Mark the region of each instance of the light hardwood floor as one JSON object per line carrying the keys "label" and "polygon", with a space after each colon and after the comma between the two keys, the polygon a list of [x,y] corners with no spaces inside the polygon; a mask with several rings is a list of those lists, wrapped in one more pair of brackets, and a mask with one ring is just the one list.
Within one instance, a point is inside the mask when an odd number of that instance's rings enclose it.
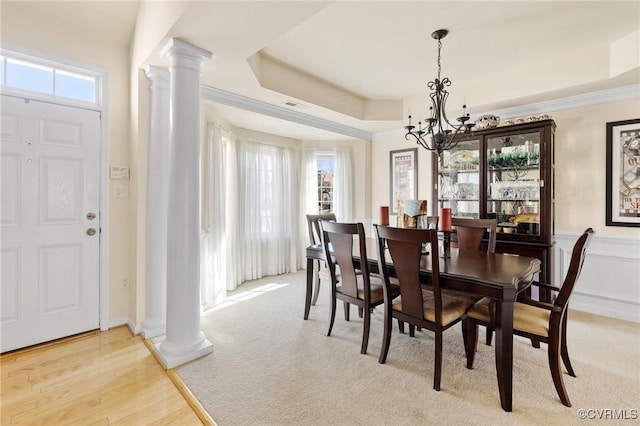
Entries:
{"label": "light hardwood floor", "polygon": [[49,344],[1,355],[0,424],[83,425],[103,424],[108,425],[193,425],[214,424],[188,390],[172,380],[179,380],[172,370],[165,371],[145,345],[141,337],[132,335],[128,328],[124,326],[104,332],[95,332]]}

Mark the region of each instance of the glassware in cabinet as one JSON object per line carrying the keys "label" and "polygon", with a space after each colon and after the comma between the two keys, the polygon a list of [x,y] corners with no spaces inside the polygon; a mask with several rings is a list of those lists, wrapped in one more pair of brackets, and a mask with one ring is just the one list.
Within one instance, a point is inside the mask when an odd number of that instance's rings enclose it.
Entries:
{"label": "glassware in cabinet", "polygon": [[438,159],[438,207],[451,207],[453,216],[462,217],[479,218],[480,182],[480,141],[476,139],[461,141],[456,147],[441,154]]}
{"label": "glassware in cabinet", "polygon": [[488,137],[486,141],[486,154],[487,164],[486,171],[487,195],[486,216],[498,218],[498,228],[506,233],[517,233],[525,235],[540,236],[540,189],[541,185],[540,164],[540,131]]}

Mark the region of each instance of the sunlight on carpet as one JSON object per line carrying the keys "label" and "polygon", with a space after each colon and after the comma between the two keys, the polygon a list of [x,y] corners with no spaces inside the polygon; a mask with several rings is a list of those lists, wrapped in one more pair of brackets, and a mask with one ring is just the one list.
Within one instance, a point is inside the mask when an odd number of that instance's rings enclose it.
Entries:
{"label": "sunlight on carpet", "polygon": [[214,312],[254,298],[263,295],[268,292],[280,289],[289,285],[289,283],[270,283],[268,284],[261,285],[255,288],[250,288],[245,290],[242,286],[227,296],[225,302],[219,304],[213,307],[205,309],[203,313]]}

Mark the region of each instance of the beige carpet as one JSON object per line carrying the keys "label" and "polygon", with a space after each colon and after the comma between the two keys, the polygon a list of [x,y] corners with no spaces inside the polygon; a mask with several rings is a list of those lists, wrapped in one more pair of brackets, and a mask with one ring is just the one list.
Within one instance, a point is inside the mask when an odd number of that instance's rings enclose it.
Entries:
{"label": "beige carpet", "polygon": [[514,343],[513,413],[501,410],[495,373],[494,348],[479,344],[474,370],[466,370],[460,327],[452,328],[445,333],[441,392],[433,391],[433,334],[427,331],[418,332],[415,338],[398,334],[395,326],[387,362],[384,366],[378,363],[382,334],[382,308],[377,308],[373,315],[368,355],[359,354],[363,323],[352,306],[352,320],[345,323],[340,304],[331,338],[326,336],[328,324],[328,287],[324,286],[316,306],[312,308],[309,320],[303,321],[305,272],[268,278],[244,284],[235,292],[233,301],[202,315],[202,328],[214,346],[214,353],[176,369],[179,375],[219,425],[355,425],[496,424],[585,424],[578,410],[588,410],[589,418],[636,417],[624,423],[638,424],[637,414],[640,407],[640,325],[571,311],[568,330],[569,351],[577,377],[563,376],[573,407],[564,407],[557,397],[548,368],[546,345],[536,350],[527,340],[516,337]]}

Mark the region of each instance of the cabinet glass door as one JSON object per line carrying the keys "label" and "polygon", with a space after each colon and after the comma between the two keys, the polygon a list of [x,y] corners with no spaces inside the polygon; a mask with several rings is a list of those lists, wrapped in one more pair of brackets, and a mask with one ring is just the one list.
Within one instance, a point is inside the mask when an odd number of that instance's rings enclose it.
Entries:
{"label": "cabinet glass door", "polygon": [[439,156],[438,173],[438,201],[439,207],[451,207],[453,216],[460,217],[479,218],[479,167],[480,153],[479,148],[480,144],[479,140],[462,141],[452,149],[444,152]]}
{"label": "cabinet glass door", "polygon": [[487,218],[498,218],[498,231],[505,233],[532,235],[540,235],[540,132],[533,132],[488,138],[486,147],[487,169]]}

